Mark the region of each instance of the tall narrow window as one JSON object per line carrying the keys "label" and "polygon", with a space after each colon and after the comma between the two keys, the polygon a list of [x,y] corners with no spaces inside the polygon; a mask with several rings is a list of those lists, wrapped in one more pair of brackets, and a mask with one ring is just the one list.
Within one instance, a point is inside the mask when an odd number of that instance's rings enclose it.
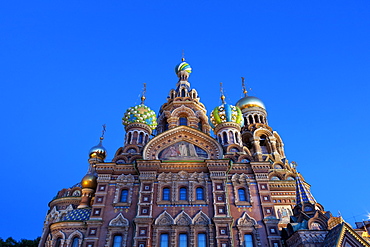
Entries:
{"label": "tall narrow window", "polygon": [[114,235],[113,243],[113,247],[121,247],[122,243],[122,236],[120,235],[116,235],[115,237]]}
{"label": "tall narrow window", "polygon": [[132,134],[130,131],[128,134],[127,143],[131,143]]}
{"label": "tall narrow window", "polygon": [[262,153],[263,154],[268,154],[267,142],[266,138],[267,139],[265,135],[261,135],[260,138],[260,145]]}
{"label": "tall narrow window", "polygon": [[244,237],[244,247],[253,247],[253,239],[251,234],[245,234]]}
{"label": "tall narrow window", "polygon": [[187,118],[185,117],[180,117],[179,120],[179,125],[186,126],[187,126]]}
{"label": "tall narrow window", "polygon": [[199,122],[198,124],[198,128],[201,132],[202,130],[202,122]]}
{"label": "tall narrow window", "polygon": [[239,202],[240,201],[246,201],[246,196],[245,189],[240,188],[241,189],[238,189]]}
{"label": "tall narrow window", "polygon": [[170,189],[168,188],[163,188],[162,199],[162,200],[169,201],[170,199]]}
{"label": "tall narrow window", "polygon": [[128,190],[127,189],[123,189],[121,192],[120,202],[127,202],[128,200]]}
{"label": "tall narrow window", "polygon": [[249,118],[249,124],[253,124],[254,123],[252,115],[249,115],[248,120]]}
{"label": "tall narrow window", "polygon": [[179,247],[186,247],[188,246],[188,242],[187,235],[186,233],[183,233],[179,234]]}
{"label": "tall narrow window", "polygon": [[80,238],[76,237],[73,239],[72,246],[73,247],[78,247],[79,245],[79,239]]}
{"label": "tall narrow window", "polygon": [[206,247],[206,234],[204,233],[198,233],[197,240],[198,245],[196,246],[201,247]]}
{"label": "tall narrow window", "polygon": [[185,187],[181,187],[183,188],[180,188],[179,193],[180,191],[179,196],[179,200],[187,200],[187,189]]}
{"label": "tall narrow window", "polygon": [[164,233],[160,235],[160,247],[169,247],[169,235],[166,233]]}
{"label": "tall narrow window", "polygon": [[223,132],[223,144],[227,144],[228,143],[227,136],[226,132]]}
{"label": "tall narrow window", "polygon": [[56,241],[55,247],[60,247],[61,245],[61,238],[58,238]]}
{"label": "tall narrow window", "polygon": [[143,142],[144,133],[143,135],[142,131],[139,135],[139,139],[138,143],[142,144]]}
{"label": "tall narrow window", "polygon": [[255,123],[258,123],[259,122],[258,115],[254,115]]}
{"label": "tall narrow window", "polygon": [[199,187],[196,189],[196,199],[199,200],[204,200],[204,192],[203,188]]}
{"label": "tall narrow window", "polygon": [[185,89],[182,89],[181,92],[181,97],[185,97]]}

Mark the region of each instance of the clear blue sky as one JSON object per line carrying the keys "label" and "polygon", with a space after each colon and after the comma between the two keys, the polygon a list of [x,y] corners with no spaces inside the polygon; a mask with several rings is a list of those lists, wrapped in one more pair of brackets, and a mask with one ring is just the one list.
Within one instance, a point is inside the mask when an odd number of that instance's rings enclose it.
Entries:
{"label": "clear blue sky", "polygon": [[115,152],[123,143],[124,133],[121,118],[128,107],[138,104],[143,82],[147,83],[147,105],[157,112],[166,99],[168,93],[178,81],[173,68],[180,61],[183,48],[187,60],[194,69],[190,79],[192,87],[197,89],[209,112],[219,104],[219,83],[223,81],[228,104],[234,104],[241,96],[240,76],[245,76],[252,95],[261,98],[267,107],[269,124],[283,138],[287,158],[298,163],[298,169],[312,186],[312,191],[318,202],[335,215],[340,211],[349,224],[364,219],[370,210],[369,173],[370,133],[369,129],[370,37],[370,4],[369,0],[345,1],[230,1],[122,1],[13,1],[2,1],[0,8],[0,47],[1,123],[2,139],[0,148],[3,152],[0,161],[1,170],[0,237],[8,237],[33,239],[41,235],[44,218],[48,208],[47,204],[59,190],[79,182],[87,170],[88,149],[98,143],[102,124],[107,124],[107,129],[104,144],[108,151],[108,161],[112,159]]}

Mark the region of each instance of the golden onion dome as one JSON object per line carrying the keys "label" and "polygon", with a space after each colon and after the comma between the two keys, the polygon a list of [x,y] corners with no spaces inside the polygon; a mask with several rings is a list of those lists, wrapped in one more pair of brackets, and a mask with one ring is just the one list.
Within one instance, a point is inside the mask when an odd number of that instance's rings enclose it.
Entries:
{"label": "golden onion dome", "polygon": [[82,188],[86,188],[95,189],[97,186],[97,178],[94,174],[88,173],[90,174],[85,175],[82,180],[81,183]]}
{"label": "golden onion dome", "polygon": [[102,137],[99,143],[99,144],[91,148],[89,152],[89,158],[94,158],[104,160],[107,156],[107,152],[105,148],[103,147],[102,142]]}
{"label": "golden onion dome", "polygon": [[236,103],[236,106],[240,108],[242,110],[248,108],[255,107],[259,107],[265,109],[265,105],[264,104],[259,98],[252,96],[246,96],[242,98]]}

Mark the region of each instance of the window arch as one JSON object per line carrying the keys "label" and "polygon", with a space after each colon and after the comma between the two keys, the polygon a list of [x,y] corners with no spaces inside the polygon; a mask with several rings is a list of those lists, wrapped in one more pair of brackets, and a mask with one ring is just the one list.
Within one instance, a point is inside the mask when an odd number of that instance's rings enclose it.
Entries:
{"label": "window arch", "polygon": [[239,201],[247,201],[246,194],[246,192],[244,188],[239,188],[238,191]]}
{"label": "window arch", "polygon": [[162,200],[169,201],[170,199],[170,188],[166,187],[164,189],[163,187],[162,196]]}
{"label": "window arch", "polygon": [[227,136],[226,132],[223,132],[223,144],[227,144],[228,140],[227,142]]}
{"label": "window arch", "polygon": [[180,117],[179,120],[179,125],[182,126],[187,126],[188,125],[187,122],[187,118],[185,117]]}
{"label": "window arch", "polygon": [[113,239],[113,243],[112,247],[121,247],[122,243],[122,236],[120,235],[115,235]]}
{"label": "window arch", "polygon": [[74,237],[72,243],[71,247],[78,247],[79,245],[79,238],[78,237]]}
{"label": "window arch", "polygon": [[179,200],[187,200],[187,188],[183,187],[181,187],[179,191]]}
{"label": "window arch", "polygon": [[122,189],[121,193],[120,202],[128,202],[128,190],[126,189]]}
{"label": "window arch", "polygon": [[249,118],[249,124],[253,124],[254,123],[252,115],[249,115],[248,120]]}
{"label": "window arch", "polygon": [[144,133],[142,132],[141,131],[139,135],[139,139],[138,143],[142,144],[143,142],[144,137]]}
{"label": "window arch", "polygon": [[281,179],[277,176],[272,176],[270,180],[279,180]]}
{"label": "window arch", "polygon": [[204,200],[204,189],[202,187],[198,187],[197,189],[196,187],[196,200]]}

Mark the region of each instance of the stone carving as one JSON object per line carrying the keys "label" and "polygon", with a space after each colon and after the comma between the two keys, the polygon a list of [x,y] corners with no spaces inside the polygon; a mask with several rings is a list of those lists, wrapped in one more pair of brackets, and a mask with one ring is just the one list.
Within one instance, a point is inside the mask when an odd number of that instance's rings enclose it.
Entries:
{"label": "stone carving", "polygon": [[202,225],[204,226],[210,224],[210,219],[206,214],[201,211],[199,212],[194,216],[193,220],[193,224],[196,225]]}
{"label": "stone carving", "polygon": [[120,227],[125,226],[129,226],[129,222],[121,213],[119,214],[109,222],[109,226],[116,226]]}
{"label": "stone carving", "polygon": [[237,226],[241,226],[252,227],[257,226],[257,224],[256,220],[248,215],[247,212],[244,212],[241,218],[238,219],[236,223]]}
{"label": "stone carving", "polygon": [[155,225],[167,226],[172,225],[174,224],[174,220],[170,214],[166,211],[165,211],[159,215],[155,221]]}
{"label": "stone carving", "polygon": [[182,211],[175,219],[175,224],[183,226],[187,226],[191,224],[192,222],[191,218],[186,212]]}

